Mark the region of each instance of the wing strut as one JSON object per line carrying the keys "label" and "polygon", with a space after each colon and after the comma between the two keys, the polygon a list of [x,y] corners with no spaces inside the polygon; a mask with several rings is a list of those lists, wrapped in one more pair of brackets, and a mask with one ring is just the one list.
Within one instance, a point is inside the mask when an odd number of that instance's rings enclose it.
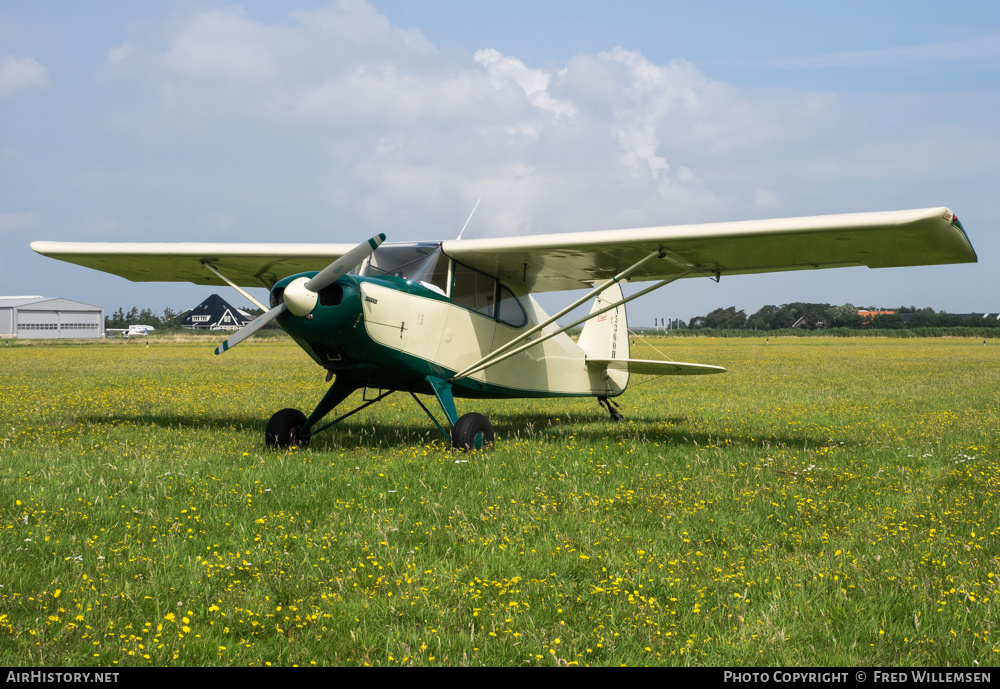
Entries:
{"label": "wing strut", "polygon": [[454,381],[500,362],[535,345],[551,338],[587,321],[679,279],[683,278],[694,272],[699,272],[697,268],[692,268],[659,282],[633,295],[613,303],[599,310],[593,312],[571,323],[513,350],[507,351],[497,356],[487,357],[466,369],[450,380]]}
{"label": "wing strut", "polygon": [[268,311],[269,309],[240,287],[230,280],[207,261],[202,261],[202,265],[239,292],[242,295],[248,299],[264,312]]}
{"label": "wing strut", "polygon": [[[576,308],[611,285],[625,279],[636,270],[655,258],[663,258],[667,253],[660,247],[631,266],[595,288],[571,304],[541,323],[536,325],[497,349],[489,353],[481,359],[454,376],[451,380],[457,380],[483,368],[504,353],[569,312]],[[543,341],[547,337],[531,343],[532,344]]]}

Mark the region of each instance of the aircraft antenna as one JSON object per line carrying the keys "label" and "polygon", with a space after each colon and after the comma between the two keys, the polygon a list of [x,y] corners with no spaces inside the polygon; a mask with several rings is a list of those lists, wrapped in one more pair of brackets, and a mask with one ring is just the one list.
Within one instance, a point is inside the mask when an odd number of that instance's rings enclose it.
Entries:
{"label": "aircraft antenna", "polygon": [[456,239],[456,241],[461,239],[461,237],[474,214],[478,206],[481,201],[481,197],[480,197],[474,207],[461,231]]}

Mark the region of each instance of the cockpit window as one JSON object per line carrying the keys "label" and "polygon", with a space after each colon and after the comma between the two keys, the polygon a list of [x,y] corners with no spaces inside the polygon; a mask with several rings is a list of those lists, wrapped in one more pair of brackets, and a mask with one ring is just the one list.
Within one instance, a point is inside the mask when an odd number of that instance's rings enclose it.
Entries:
{"label": "cockpit window", "polygon": [[402,277],[421,284],[444,295],[447,289],[448,260],[441,251],[439,243],[415,243],[408,245],[382,246],[363,262],[358,274],[362,276],[387,276]]}
{"label": "cockpit window", "polygon": [[500,286],[500,298],[497,319],[501,322],[516,328],[522,328],[527,322],[527,317],[522,306],[515,296],[506,287]]}
{"label": "cockpit window", "polygon": [[[372,277],[390,276],[403,278],[420,284],[442,295],[448,295],[449,259],[441,252],[440,243],[421,242],[405,245],[381,246],[362,263],[357,274]],[[526,325],[528,319],[522,306],[513,293],[494,278],[456,262],[452,262],[452,281],[450,295],[452,303],[515,328],[520,328]]]}
{"label": "cockpit window", "polygon": [[521,304],[509,289],[498,284],[497,280],[463,265],[454,262],[451,297],[453,303],[499,321],[514,328],[522,328],[527,322],[527,317]]}
{"label": "cockpit window", "polygon": [[456,263],[453,269],[453,287],[451,295],[453,303],[492,318],[495,317],[495,309],[497,281],[493,278],[460,264]]}

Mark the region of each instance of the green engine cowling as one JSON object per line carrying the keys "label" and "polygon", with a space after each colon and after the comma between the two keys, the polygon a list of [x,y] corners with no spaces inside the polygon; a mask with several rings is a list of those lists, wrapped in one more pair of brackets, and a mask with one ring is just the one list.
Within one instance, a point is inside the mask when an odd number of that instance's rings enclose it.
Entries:
{"label": "green engine cowling", "polygon": [[279,316],[277,320],[282,328],[296,339],[311,343],[322,343],[328,346],[346,345],[350,337],[344,337],[352,331],[362,315],[361,296],[358,283],[350,276],[338,280],[316,292],[307,291],[303,285],[317,273],[311,272],[290,276],[279,281],[271,291],[271,308],[286,303],[287,311]]}

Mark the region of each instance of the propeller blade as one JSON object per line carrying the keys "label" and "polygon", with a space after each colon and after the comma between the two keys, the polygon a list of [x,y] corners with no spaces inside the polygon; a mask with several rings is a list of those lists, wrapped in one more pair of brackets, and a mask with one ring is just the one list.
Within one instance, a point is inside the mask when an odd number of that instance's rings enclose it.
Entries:
{"label": "propeller blade", "polygon": [[[347,270],[361,262],[378,248],[386,239],[384,232],[364,242],[349,251],[329,265],[306,283],[303,288],[311,292],[318,292],[332,283],[344,274]],[[216,348],[215,354],[218,355],[228,350],[252,335],[286,310],[287,306],[286,301],[276,306],[242,328]]]}
{"label": "propeller blade", "polygon": [[339,258],[325,268],[304,285],[307,290],[318,292],[332,283],[346,273],[349,269],[358,264],[377,249],[384,241],[386,237],[384,232],[362,243]]}
{"label": "propeller blade", "polygon": [[215,349],[215,354],[218,355],[228,350],[252,335],[286,310],[286,303],[281,303],[277,307],[273,308],[261,315],[238,331]]}

